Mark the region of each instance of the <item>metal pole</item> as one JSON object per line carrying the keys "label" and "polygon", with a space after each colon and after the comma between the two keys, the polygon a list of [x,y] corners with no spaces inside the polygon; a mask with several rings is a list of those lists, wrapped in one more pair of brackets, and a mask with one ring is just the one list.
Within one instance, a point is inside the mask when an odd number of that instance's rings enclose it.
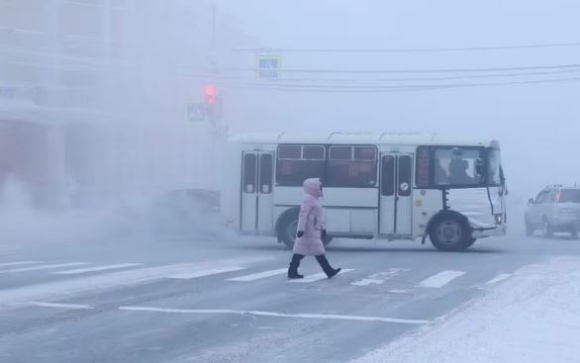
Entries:
{"label": "metal pole", "polygon": [[[212,2],[211,6],[212,18],[211,51],[210,62],[211,71],[210,69],[211,77],[211,81],[215,86],[217,71],[217,43],[216,29],[217,9],[216,2]],[[214,133],[216,130],[215,105],[212,106],[213,109],[210,115],[210,120]],[[216,101],[217,99],[217,95],[215,95]]]}
{"label": "metal pole", "polygon": [[216,31],[216,29],[217,7],[215,2],[213,3],[212,4],[212,49],[215,54],[217,38]]}
{"label": "metal pole", "polygon": [[[211,157],[206,159],[212,160],[210,166],[211,180],[213,185],[218,185],[219,181],[216,174],[216,164],[221,158],[215,152],[220,149],[216,146],[220,142],[219,131],[219,127],[216,122],[215,111],[216,113],[215,107],[218,105],[214,105],[214,110],[212,111],[210,123],[211,137],[212,142],[208,151],[211,150]],[[218,69],[217,68],[217,6],[215,0],[213,0],[211,7],[212,25],[211,64],[212,84],[216,85]],[[215,99],[219,103],[218,96],[219,91],[216,91]]]}

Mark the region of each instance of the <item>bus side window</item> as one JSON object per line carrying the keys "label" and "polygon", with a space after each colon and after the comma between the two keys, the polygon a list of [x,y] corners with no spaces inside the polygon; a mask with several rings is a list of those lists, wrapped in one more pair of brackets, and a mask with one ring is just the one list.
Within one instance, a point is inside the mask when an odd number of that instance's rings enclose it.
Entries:
{"label": "bus side window", "polygon": [[377,187],[377,149],[373,146],[355,146],[341,145],[339,146],[330,146],[329,151],[329,159],[327,167],[328,177],[326,185],[330,187],[354,188],[359,187]]}
{"label": "bus side window", "polygon": [[[431,182],[431,155],[430,148],[426,146],[421,146],[417,148],[416,175],[416,186],[425,188],[429,186]],[[436,176],[436,185],[440,179],[440,178],[444,178],[444,180],[447,180],[446,172],[442,169],[440,165],[437,165],[435,174]]]}
{"label": "bus side window", "polygon": [[243,189],[244,193],[251,194],[255,193],[256,186],[257,172],[257,155],[249,153],[244,155],[243,178]]}
{"label": "bus side window", "polygon": [[412,191],[411,187],[412,183],[412,157],[405,155],[401,155],[403,156],[399,156],[398,169],[398,196],[410,196]]}
{"label": "bus side window", "polygon": [[278,148],[278,159],[276,169],[276,186],[296,186],[301,187],[305,179],[310,178],[316,178],[325,179],[325,164],[326,150],[323,145],[303,145],[281,144]]}
{"label": "bus side window", "polygon": [[260,157],[260,194],[269,194],[272,192],[273,172],[273,158],[271,154],[262,154]]}
{"label": "bus side window", "polygon": [[382,157],[382,163],[381,168],[382,172],[381,177],[381,196],[393,196],[395,191],[395,161],[394,156],[387,155]]}

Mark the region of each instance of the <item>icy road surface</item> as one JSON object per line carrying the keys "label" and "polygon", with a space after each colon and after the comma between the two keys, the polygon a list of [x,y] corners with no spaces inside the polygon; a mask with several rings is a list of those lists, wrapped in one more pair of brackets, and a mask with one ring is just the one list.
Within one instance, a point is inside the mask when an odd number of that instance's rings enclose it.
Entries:
{"label": "icy road surface", "polygon": [[[566,339],[578,336],[573,293],[564,294],[560,280],[579,281],[577,260],[557,260],[546,267],[538,267],[554,258],[579,255],[580,243],[566,238],[547,240],[540,238],[510,237],[483,241],[464,253],[441,253],[429,246],[410,242],[334,241],[328,248],[329,262],[345,271],[331,280],[325,279],[314,259],[306,259],[299,270],[307,276],[304,280],[289,282],[285,275],[291,253],[271,239],[226,238],[215,240],[160,239],[155,241],[134,241],[111,240],[39,243],[32,241],[0,250],[0,362],[82,362],[246,362],[250,363],[323,362],[348,362],[370,354],[380,354],[376,350],[414,333],[425,333],[402,345],[423,349],[397,350],[397,362],[433,361],[452,362],[479,361],[507,361],[514,357],[531,357],[525,361],[541,361],[545,356],[531,353],[534,346],[544,346],[552,361],[567,362],[565,354],[574,349]],[[513,352],[496,343],[498,336],[501,343],[510,342]],[[427,354],[414,360],[419,351]]]}

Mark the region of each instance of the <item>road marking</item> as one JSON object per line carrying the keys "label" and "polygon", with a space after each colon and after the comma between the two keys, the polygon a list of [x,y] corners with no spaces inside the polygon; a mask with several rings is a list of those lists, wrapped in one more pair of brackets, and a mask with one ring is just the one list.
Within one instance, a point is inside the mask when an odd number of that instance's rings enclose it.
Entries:
{"label": "road marking", "polygon": [[10,267],[15,266],[26,265],[40,263],[43,261],[21,261],[19,262],[1,263],[0,264],[0,268],[3,267]]}
{"label": "road marking", "polygon": [[[309,283],[321,280],[326,279],[328,278],[326,274],[324,273],[315,273],[317,274],[308,275],[301,279],[294,279],[288,281],[291,283]],[[343,269],[336,275],[340,275],[348,272],[356,270],[354,269]]]}
{"label": "road marking", "polygon": [[245,267],[234,266],[230,267],[212,268],[197,270],[194,268],[192,272],[187,272],[166,276],[167,278],[174,279],[182,279],[186,280],[191,279],[208,276],[224,273],[237,271],[242,270],[247,268]]}
{"label": "road marking", "polygon": [[397,276],[400,272],[404,271],[408,271],[408,269],[391,268],[384,272],[377,273],[369,276],[361,280],[356,281],[350,284],[356,286],[364,286],[373,284],[376,285],[380,285],[388,280],[393,278]]}
{"label": "road marking", "polygon": [[487,285],[495,284],[505,280],[511,277],[512,276],[511,274],[503,273],[496,276],[496,277],[488,281],[486,284]]}
{"label": "road marking", "polygon": [[258,273],[243,276],[227,279],[229,281],[247,282],[269,277],[280,275],[286,273],[288,269],[284,268],[285,269],[279,269],[266,271]]}
{"label": "road marking", "polygon": [[241,258],[206,261],[202,263],[185,263],[113,272],[103,274],[79,277],[65,280],[48,282],[46,283],[2,290],[0,294],[0,311],[4,309],[9,309],[18,304],[29,301],[47,300],[57,298],[62,300],[64,296],[69,297],[88,292],[93,292],[122,286],[135,285],[145,283],[163,278],[169,275],[174,275],[189,272],[194,268],[199,270],[202,266],[206,268],[213,266],[228,265],[243,263],[249,263],[262,262],[273,258],[251,257],[253,258]]}
{"label": "road marking", "polygon": [[76,304],[52,303],[44,302],[29,302],[25,305],[29,305],[39,307],[61,308],[64,309],[85,310],[89,310],[93,308],[90,305]]}
{"label": "road marking", "polygon": [[70,270],[66,270],[53,272],[50,274],[67,275],[80,274],[90,272],[94,272],[110,270],[119,269],[138,266],[143,265],[140,263],[127,263],[123,264],[117,264],[100,266],[94,267],[76,269]]}
{"label": "road marking", "polygon": [[421,282],[420,287],[439,288],[445,285],[455,279],[465,274],[465,272],[461,271],[446,270],[441,272],[426,279]]}
{"label": "road marking", "polygon": [[408,289],[392,289],[387,291],[388,293],[399,294],[408,294],[412,292],[412,290]]}
{"label": "road marking", "polygon": [[427,320],[422,320],[404,319],[370,316],[339,315],[337,314],[321,314],[299,313],[293,314],[273,312],[264,311],[246,310],[214,309],[176,309],[152,307],[122,306],[118,309],[123,311],[144,312],[170,313],[177,314],[208,314],[217,315],[221,314],[244,315],[285,318],[308,319],[335,320],[362,321],[372,322],[393,323],[417,325],[426,324],[430,322]]}
{"label": "road marking", "polygon": [[27,267],[15,269],[0,271],[0,273],[7,273],[26,272],[43,270],[50,269],[54,269],[68,267],[78,266],[82,265],[86,265],[89,263],[83,262],[77,262],[73,263],[56,264],[48,265],[43,265],[31,267]]}

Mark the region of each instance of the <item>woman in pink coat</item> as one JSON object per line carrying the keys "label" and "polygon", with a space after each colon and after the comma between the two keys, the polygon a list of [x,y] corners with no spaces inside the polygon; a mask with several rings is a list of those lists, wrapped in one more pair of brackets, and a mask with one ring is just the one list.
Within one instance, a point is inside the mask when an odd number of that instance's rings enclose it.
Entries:
{"label": "woman in pink coat", "polygon": [[322,240],[326,235],[326,231],[323,224],[323,215],[322,205],[320,199],[322,196],[322,184],[318,178],[309,178],[304,181],[303,185],[305,193],[300,210],[298,224],[298,231],[293,250],[294,253],[288,271],[288,278],[293,279],[303,278],[303,275],[298,274],[298,268],[301,260],[306,256],[314,256],[327,276],[331,278],[340,272],[340,268],[336,269],[332,268],[325,256],[325,249]]}

